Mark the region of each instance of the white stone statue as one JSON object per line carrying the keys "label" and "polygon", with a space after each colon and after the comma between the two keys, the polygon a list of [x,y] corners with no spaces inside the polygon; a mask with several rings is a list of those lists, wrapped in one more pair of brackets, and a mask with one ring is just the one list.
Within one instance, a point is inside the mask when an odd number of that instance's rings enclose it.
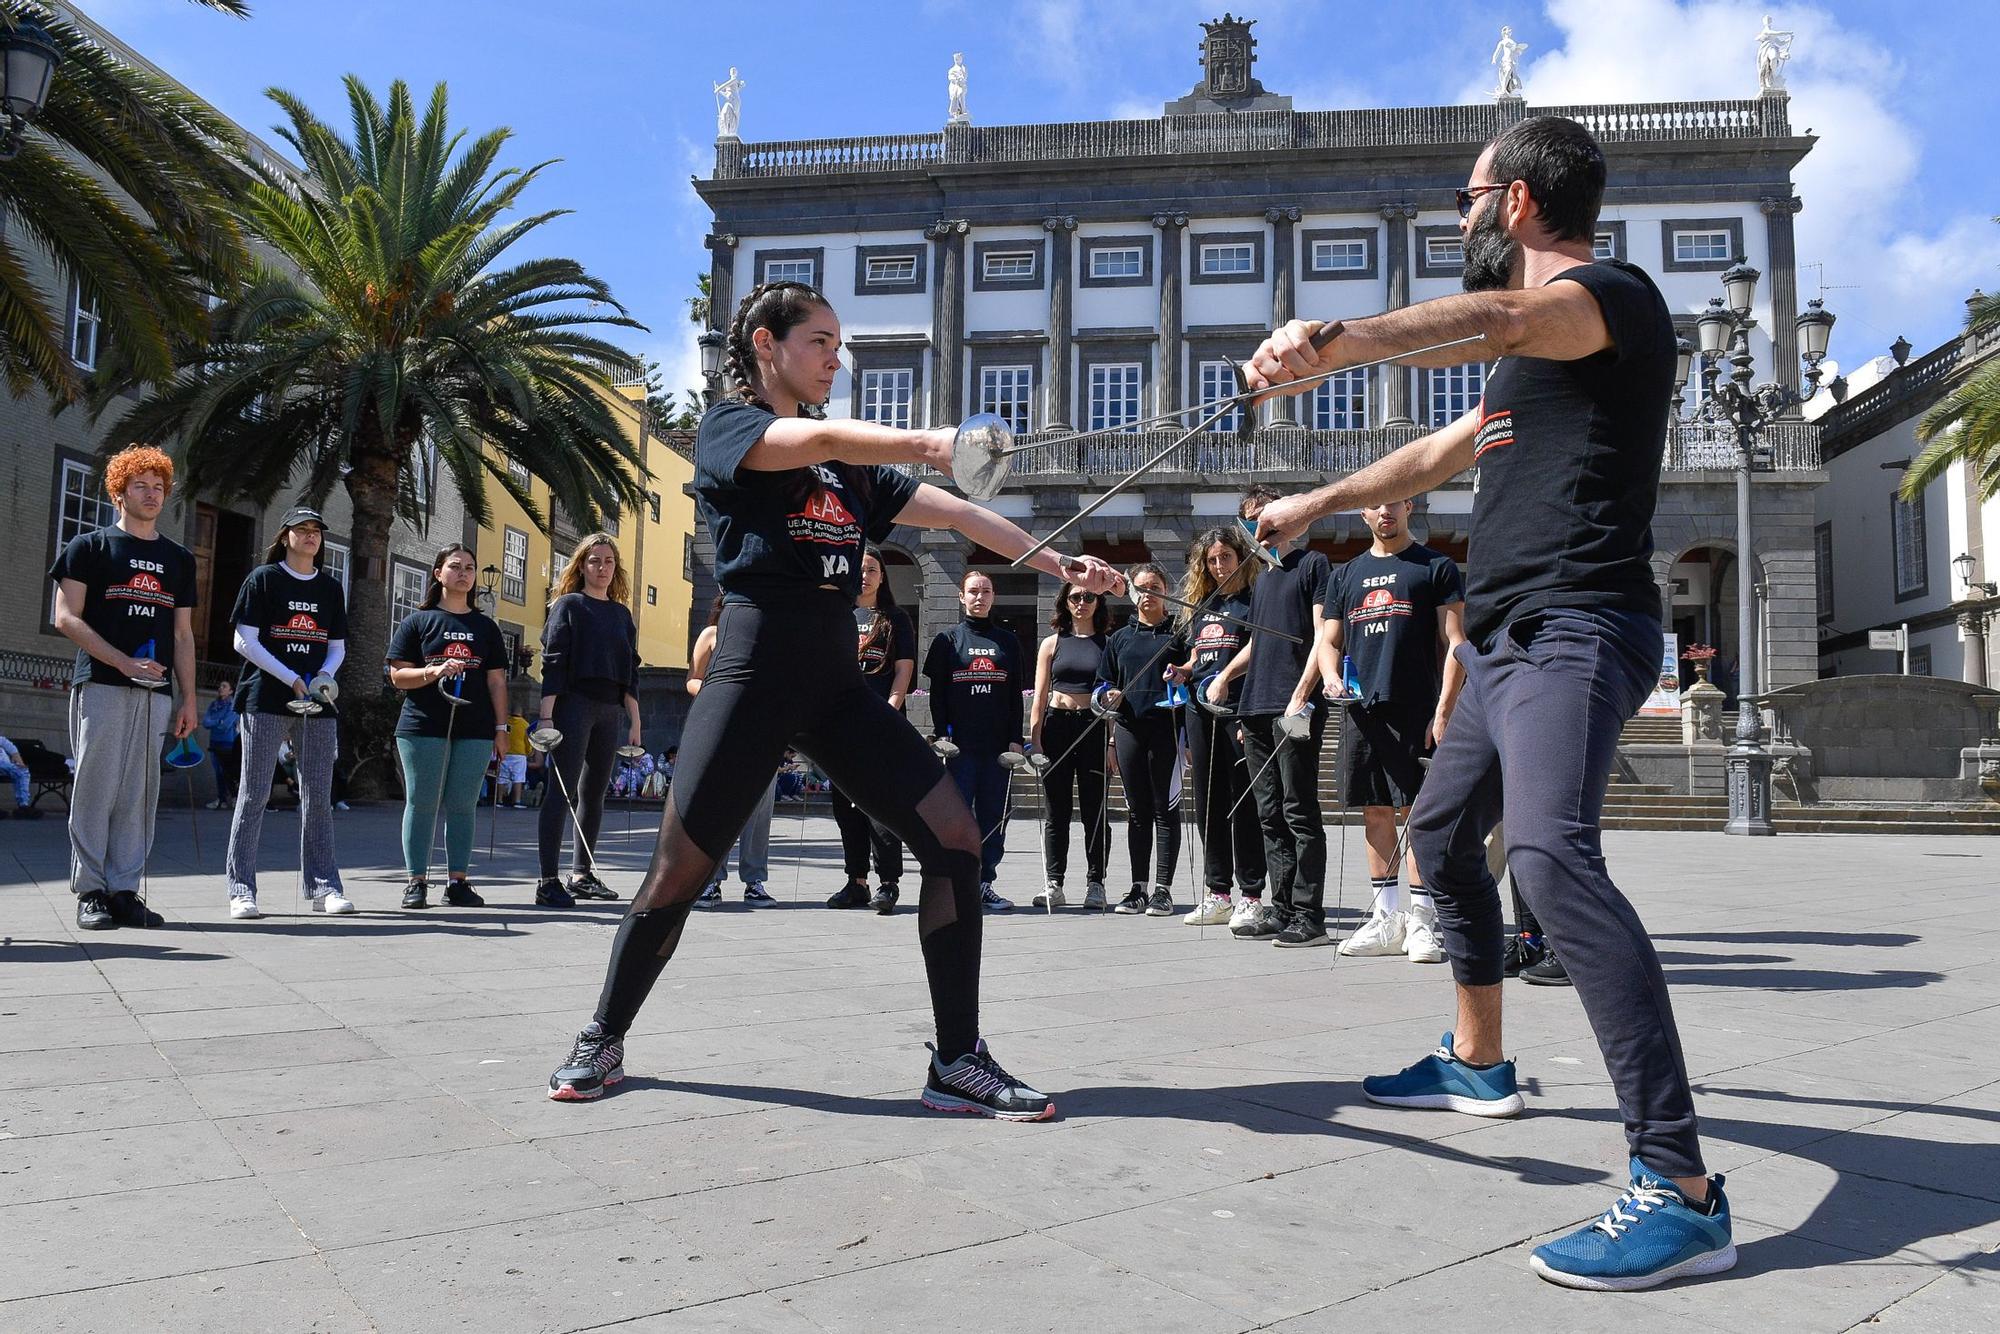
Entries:
{"label": "white stone statue", "polygon": [[1522,94],[1522,84],[1519,74],[1519,57],[1530,47],[1513,39],[1511,26],[1503,26],[1500,39],[1488,63],[1498,67],[1498,81],[1494,91],[1495,97],[1508,98],[1519,98]]}
{"label": "white stone statue", "polygon": [[730,67],[728,80],[714,85],[718,114],[718,139],[734,139],[738,137],[741,114],[741,91],[744,85],[736,67]]}
{"label": "white stone statue", "polygon": [[944,78],[944,86],[950,90],[950,105],[948,117],[954,126],[967,126],[972,123],[972,116],[966,115],[966,53],[955,49],[952,53],[952,69]]}
{"label": "white stone statue", "polygon": [[1761,93],[1784,92],[1785,86],[1782,71],[1790,56],[1795,33],[1791,31],[1775,30],[1772,26],[1771,16],[1765,15],[1763,21],[1763,27],[1757,36],[1757,68]]}

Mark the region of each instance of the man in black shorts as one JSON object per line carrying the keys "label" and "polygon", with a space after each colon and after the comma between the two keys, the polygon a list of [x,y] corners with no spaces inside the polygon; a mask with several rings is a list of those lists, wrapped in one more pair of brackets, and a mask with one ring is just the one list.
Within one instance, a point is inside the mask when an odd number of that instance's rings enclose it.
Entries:
{"label": "man in black shorts", "polygon": [[[1432,902],[1410,855],[1410,909],[1401,906],[1398,825],[1422,788],[1426,759],[1442,734],[1463,682],[1463,668],[1450,653],[1462,641],[1463,585],[1452,558],[1415,541],[1407,528],[1415,503],[1402,499],[1368,507],[1362,513],[1372,538],[1371,548],[1342,566],[1329,586],[1317,656],[1327,698],[1344,701],[1350,717],[1345,805],[1362,807],[1374,903],[1370,919],[1339,947],[1344,956],[1406,955],[1414,963],[1437,963],[1445,959]],[[1360,694],[1347,693],[1342,657],[1349,658]]]}
{"label": "man in black shorts", "polygon": [[1663,632],[1651,537],[1678,341],[1668,306],[1647,274],[1624,260],[1593,261],[1592,246],[1606,179],[1603,153],[1583,125],[1546,115],[1512,125],[1483,151],[1458,194],[1467,292],[1348,323],[1316,351],[1317,323],[1295,322],[1274,333],[1253,358],[1248,380],[1258,388],[1463,339],[1480,339],[1415,358],[1430,366],[1496,358],[1478,410],[1313,493],[1275,500],[1261,512],[1260,540],[1292,540],[1323,515],[1424,492],[1476,466],[1466,621],[1465,688],[1411,817],[1413,849],[1435,899],[1457,986],[1458,1021],[1437,1052],[1398,1074],[1363,1081],[1375,1102],[1506,1117],[1523,1106],[1501,1044],[1502,915],[1482,842],[1505,809],[1509,870],[1557,945],[1594,1031],[1619,1101],[1631,1152],[1631,1187],[1601,1220],[1533,1251],[1535,1272],[1566,1287],[1623,1290],[1729,1269],[1737,1259],[1721,1179],[1706,1177],[1689,1084],[1663,972],[1644,926],[1609,876],[1601,850],[1602,801],[1620,730],[1655,685]]}

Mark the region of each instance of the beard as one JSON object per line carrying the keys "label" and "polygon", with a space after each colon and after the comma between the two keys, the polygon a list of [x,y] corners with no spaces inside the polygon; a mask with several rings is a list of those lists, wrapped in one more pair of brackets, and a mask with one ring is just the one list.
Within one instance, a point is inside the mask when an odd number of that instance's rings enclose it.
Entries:
{"label": "beard", "polygon": [[1463,289],[1468,292],[1503,290],[1510,285],[1520,250],[1519,244],[1507,236],[1499,221],[1499,208],[1497,203],[1483,209],[1475,216],[1464,242]]}

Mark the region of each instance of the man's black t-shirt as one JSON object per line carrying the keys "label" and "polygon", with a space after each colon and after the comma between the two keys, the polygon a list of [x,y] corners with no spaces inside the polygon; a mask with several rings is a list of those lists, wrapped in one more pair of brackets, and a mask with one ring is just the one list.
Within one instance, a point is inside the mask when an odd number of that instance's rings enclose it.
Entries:
{"label": "man's black t-shirt", "polygon": [[1149,717],[1167,696],[1166,668],[1176,660],[1177,631],[1171,620],[1165,618],[1150,627],[1136,616],[1107,637],[1098,672],[1099,681],[1118,690],[1122,696],[1116,711],[1120,718],[1130,721]]}
{"label": "man's black t-shirt", "polygon": [[[1186,661],[1191,668],[1190,689],[1197,689],[1205,678],[1221,670],[1237,654],[1250,632],[1238,622],[1251,617],[1251,601],[1247,593],[1210,594],[1204,601],[1204,610],[1194,614],[1182,631],[1182,643],[1169,655],[1176,661]],[[1242,682],[1231,682],[1230,693],[1231,702],[1242,692]],[[1228,613],[1239,620],[1228,620],[1216,612]]]}
{"label": "man's black t-shirt", "polygon": [[918,486],[916,479],[891,467],[830,462],[781,471],[757,471],[740,467],[745,456],[777,418],[766,407],[732,399],[710,407],[701,420],[695,444],[696,497],[715,544],[716,576],[729,601],[754,602],[780,599],[830,585],[852,599],[859,594],[863,545],[885,539]]}
{"label": "man's black t-shirt", "polygon": [[[437,681],[406,693],[395,734],[403,736],[446,737],[447,731],[453,740],[490,740],[497,724],[485,673],[508,665],[508,646],[496,622],[479,611],[458,614],[435,608],[411,613],[396,628],[389,646],[387,659],[425,666],[444,661],[461,661],[467,670],[461,678]],[[455,708],[442,698],[442,693],[459,693],[465,702]]]}
{"label": "man's black t-shirt", "polygon": [[906,660],[911,662],[914,676],[914,631],[909,617],[899,608],[892,608],[878,615],[875,610],[857,605],[855,609],[858,661],[865,681],[878,696],[886,700],[893,692],[897,665]]}
{"label": "man's black t-shirt", "polygon": [[929,686],[935,735],[948,736],[966,753],[995,754],[1023,740],[1021,651],[1013,631],[993,625],[989,619],[964,620],[935,637],[922,667]]}
{"label": "man's black t-shirt", "polygon": [[[114,525],[75,537],[61,550],[49,573],[52,581],[77,580],[86,587],[82,620],[115,648],[131,657],[149,642],[154,646],[147,656],[172,670],[176,608],[196,606],[196,565],[190,550],[168,538],[138,539]],[[72,683],[77,688],[86,683],[138,687],[122,673],[78,649]]]}
{"label": "man's black t-shirt", "polygon": [[1331,574],[1331,562],[1321,552],[1305,549],[1288,552],[1279,568],[1265,570],[1252,589],[1250,619],[1259,625],[1294,634],[1300,643],[1252,631],[1253,651],[1238,709],[1240,715],[1255,716],[1280,714],[1286,709],[1303,673],[1313,640],[1313,610],[1323,602]]}
{"label": "man's black t-shirt", "polygon": [[[241,587],[231,614],[231,624],[255,629],[262,647],[308,682],[326,661],[331,641],[347,638],[345,598],[339,581],[322,569],[309,578],[298,578],[276,562],[255,568]],[[295,695],[289,680],[279,680],[247,660],[241,671],[236,699],[239,712],[282,713]]]}
{"label": "man's black t-shirt", "polygon": [[1325,618],[1342,622],[1342,642],[1361,687],[1360,703],[1369,706],[1393,702],[1412,710],[1435,708],[1442,686],[1438,609],[1465,599],[1458,566],[1449,556],[1414,541],[1396,554],[1382,557],[1365,551],[1342,566],[1331,581],[1323,607]]}
{"label": "man's black t-shirt", "polygon": [[1554,607],[1619,609],[1662,614],[1652,563],[1651,523],[1656,503],[1676,352],[1676,337],[1668,307],[1650,278],[1637,266],[1615,260],[1572,267],[1552,281],[1577,281],[1597,298],[1613,347],[1576,361],[1513,357],[1501,359],[1486,380],[1475,446],[1475,499],[1470,536],[1467,631],[1472,642],[1484,648],[1504,625],[1529,613]]}

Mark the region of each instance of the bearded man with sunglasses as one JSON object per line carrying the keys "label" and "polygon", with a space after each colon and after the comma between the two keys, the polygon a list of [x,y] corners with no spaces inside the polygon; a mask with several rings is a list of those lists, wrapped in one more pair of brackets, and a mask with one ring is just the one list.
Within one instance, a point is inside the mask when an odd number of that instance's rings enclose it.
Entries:
{"label": "bearded man with sunglasses", "polygon": [[1338,482],[1266,505],[1259,517],[1259,541],[1279,542],[1302,535],[1317,517],[1416,495],[1475,468],[1461,700],[1410,817],[1411,845],[1434,899],[1457,986],[1457,1023],[1434,1053],[1398,1074],[1364,1080],[1367,1097],[1386,1105],[1510,1117],[1524,1107],[1501,1046],[1502,914],[1482,844],[1505,810],[1508,859],[1518,886],[1560,948],[1617,1092],[1631,1153],[1631,1186],[1599,1221],[1535,1250],[1530,1263],[1543,1278],[1579,1289],[1628,1290],[1731,1268],[1736,1256],[1721,1178],[1705,1175],[1689,1083],[1663,974],[1643,924],[1608,875],[1601,850],[1601,805],[1620,730],[1653,686],[1663,637],[1651,536],[1678,341],[1668,308],[1649,276],[1628,262],[1593,260],[1592,245],[1606,177],[1602,150],[1577,122],[1537,116],[1507,130],[1481,153],[1459,195],[1466,292],[1346,324],[1318,351],[1310,340],[1323,326],[1298,320],[1275,332],[1253,357],[1249,383],[1258,388],[1476,335],[1484,341],[1411,359],[1431,367],[1495,357],[1479,409]]}

